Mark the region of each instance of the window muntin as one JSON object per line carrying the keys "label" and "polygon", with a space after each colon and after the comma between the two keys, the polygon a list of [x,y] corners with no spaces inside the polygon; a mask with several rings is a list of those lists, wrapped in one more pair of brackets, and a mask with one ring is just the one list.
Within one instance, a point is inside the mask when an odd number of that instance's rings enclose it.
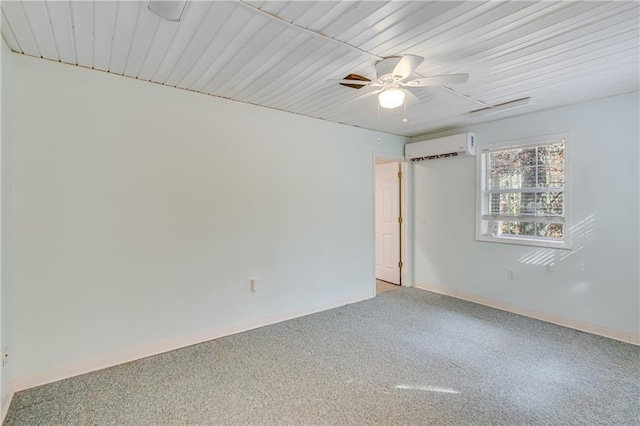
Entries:
{"label": "window muntin", "polygon": [[553,247],[567,247],[566,222],[566,191],[565,187],[566,165],[566,134],[558,137],[529,140],[517,145],[505,144],[482,148],[478,158],[479,203],[477,239],[481,240]]}

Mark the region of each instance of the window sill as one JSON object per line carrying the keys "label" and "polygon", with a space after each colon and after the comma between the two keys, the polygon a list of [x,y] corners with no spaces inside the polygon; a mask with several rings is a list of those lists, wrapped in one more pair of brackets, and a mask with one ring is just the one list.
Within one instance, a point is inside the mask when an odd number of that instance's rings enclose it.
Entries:
{"label": "window sill", "polygon": [[520,245],[559,249],[570,250],[571,248],[567,241],[549,241],[520,237],[511,237],[503,236],[499,237],[485,236],[476,236],[476,241]]}

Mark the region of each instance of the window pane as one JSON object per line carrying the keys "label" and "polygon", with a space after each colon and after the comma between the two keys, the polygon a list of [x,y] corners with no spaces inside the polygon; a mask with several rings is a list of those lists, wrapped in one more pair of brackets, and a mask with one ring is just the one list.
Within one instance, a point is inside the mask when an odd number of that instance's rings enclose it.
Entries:
{"label": "window pane", "polygon": [[520,222],[513,221],[511,222],[502,222],[502,235],[521,236],[536,236],[536,222]]}
{"label": "window pane", "polygon": [[501,206],[501,214],[507,215],[508,214],[517,214],[518,206],[518,199],[517,194],[510,193],[501,194],[502,201]]}
{"label": "window pane", "polygon": [[545,192],[543,193],[538,193],[537,208],[536,215],[541,216],[562,216],[564,212],[563,192]]}
{"label": "window pane", "polygon": [[536,235],[540,237],[546,238],[561,239],[564,237],[563,230],[563,224],[559,224],[551,223],[553,224],[542,223],[538,223],[537,226]]}
{"label": "window pane", "polygon": [[564,171],[565,157],[564,144],[559,143],[538,147],[538,159],[537,164],[540,166],[539,171],[537,185],[539,187],[564,187]]}
{"label": "window pane", "polygon": [[563,224],[554,224],[534,222],[514,221],[509,221],[507,222],[502,222],[501,227],[502,235],[510,236],[533,237],[549,239],[563,239]]}
{"label": "window pane", "polygon": [[536,180],[537,166],[522,166],[524,167],[512,168],[509,167],[505,168],[494,169],[489,172],[488,177],[487,189],[511,189],[532,188],[536,187]]}
{"label": "window pane", "polygon": [[516,170],[519,175],[520,186],[515,187],[517,188],[536,188],[536,180],[537,166],[528,166],[526,167],[522,167]]}
{"label": "window pane", "polygon": [[544,192],[540,193],[528,192],[516,192],[511,193],[492,193],[488,194],[488,209],[487,214],[493,215],[514,216],[563,216],[564,212],[564,201],[562,192]]}
{"label": "window pane", "polygon": [[500,214],[500,207],[501,205],[500,194],[489,194],[488,207],[489,214],[495,215]]}
{"label": "window pane", "polygon": [[548,145],[537,147],[538,152],[538,156],[537,165],[544,165],[560,167],[564,167],[565,153],[564,147],[565,147],[563,143],[557,143]]}
{"label": "window pane", "polygon": [[524,215],[535,215],[536,211],[538,194],[534,193],[521,193],[521,201],[519,214]]}
{"label": "window pane", "polygon": [[538,182],[538,187],[564,187],[564,167],[562,167],[550,166],[552,167],[542,166],[541,171],[544,167],[544,174],[539,173]]}
{"label": "window pane", "polygon": [[488,164],[489,168],[519,168],[519,167],[536,165],[536,148],[524,148],[522,149],[512,149],[494,152],[489,154],[490,158]]}

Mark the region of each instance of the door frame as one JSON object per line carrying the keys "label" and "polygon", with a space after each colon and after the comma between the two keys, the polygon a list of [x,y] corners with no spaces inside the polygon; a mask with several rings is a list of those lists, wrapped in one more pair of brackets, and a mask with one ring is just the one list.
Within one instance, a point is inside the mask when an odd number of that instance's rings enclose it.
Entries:
{"label": "door frame", "polygon": [[372,258],[372,269],[373,273],[372,290],[372,297],[376,297],[376,245],[375,241],[376,213],[375,199],[376,189],[376,160],[386,160],[399,162],[401,167],[402,175],[400,190],[401,204],[401,208],[403,221],[400,228],[401,236],[401,260],[403,263],[400,274],[402,287],[409,287],[413,286],[413,238],[411,233],[412,229],[413,217],[412,210],[411,183],[413,178],[411,165],[405,161],[405,157],[401,156],[374,152],[372,156],[372,231],[371,235],[373,243]]}

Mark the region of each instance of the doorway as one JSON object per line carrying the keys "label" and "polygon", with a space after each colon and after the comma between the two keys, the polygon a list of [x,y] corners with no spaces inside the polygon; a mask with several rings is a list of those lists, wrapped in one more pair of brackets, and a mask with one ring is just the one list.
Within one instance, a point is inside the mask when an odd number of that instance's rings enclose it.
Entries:
{"label": "doorway", "polygon": [[389,158],[374,156],[374,179],[375,253],[375,294],[399,288],[403,283],[404,276],[403,271],[405,264],[403,257],[403,240],[405,219],[403,215],[403,194],[405,190],[405,163],[396,158]]}

